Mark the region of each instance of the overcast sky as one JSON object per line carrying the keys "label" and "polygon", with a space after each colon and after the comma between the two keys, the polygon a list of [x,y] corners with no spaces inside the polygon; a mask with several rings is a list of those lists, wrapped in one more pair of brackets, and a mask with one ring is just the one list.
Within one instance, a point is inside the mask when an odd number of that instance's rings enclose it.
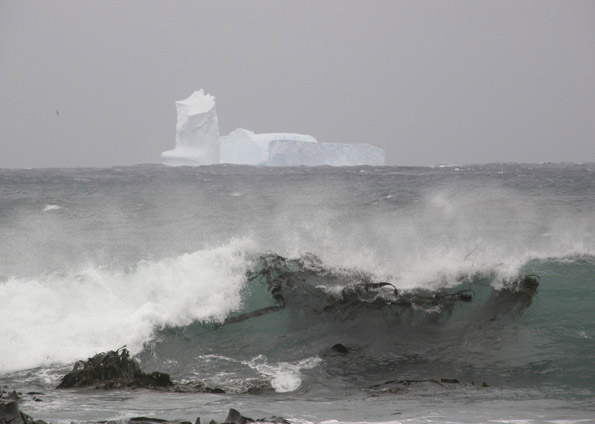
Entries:
{"label": "overcast sky", "polygon": [[568,161],[595,162],[595,1],[473,1],[328,1],[103,1],[0,1],[0,167],[105,166],[160,162],[160,152],[173,148],[175,136],[175,103],[201,87],[215,96],[222,136],[240,126],[258,132],[297,132],[311,134],[321,142],[366,142],[385,149],[389,165],[429,165],[443,162],[456,163]]}

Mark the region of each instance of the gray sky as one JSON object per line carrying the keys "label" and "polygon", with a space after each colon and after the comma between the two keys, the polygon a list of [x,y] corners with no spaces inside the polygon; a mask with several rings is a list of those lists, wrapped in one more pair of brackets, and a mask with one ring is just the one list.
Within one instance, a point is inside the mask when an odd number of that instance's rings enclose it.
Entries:
{"label": "gray sky", "polygon": [[366,142],[385,149],[389,165],[427,165],[439,163],[595,161],[595,1],[422,1],[321,0],[279,1],[52,1],[0,1],[0,167],[104,166],[160,162],[160,153],[173,147],[175,136],[175,103],[200,87],[215,95],[222,135],[240,126],[258,132],[302,132],[329,142]]}

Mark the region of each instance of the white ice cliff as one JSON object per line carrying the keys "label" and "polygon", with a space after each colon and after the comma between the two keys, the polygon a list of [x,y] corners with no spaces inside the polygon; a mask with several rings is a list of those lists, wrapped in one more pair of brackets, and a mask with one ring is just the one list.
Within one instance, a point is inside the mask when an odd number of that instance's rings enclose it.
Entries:
{"label": "white ice cliff", "polygon": [[174,149],[161,153],[163,163],[167,165],[205,165],[222,163],[252,165],[279,166],[317,166],[321,165],[342,166],[372,165],[381,167],[385,161],[385,154],[383,150],[367,144],[319,143],[313,136],[291,133],[279,133],[257,134],[245,129],[237,129],[226,136],[220,137],[214,97],[200,89],[184,100],[176,102],[177,114],[177,135]]}
{"label": "white ice cliff", "polygon": [[164,165],[207,165],[220,163],[219,138],[219,128],[214,96],[207,94],[201,89],[195,92],[186,99],[176,102],[177,118],[175,146],[173,150],[166,151],[161,154]]}

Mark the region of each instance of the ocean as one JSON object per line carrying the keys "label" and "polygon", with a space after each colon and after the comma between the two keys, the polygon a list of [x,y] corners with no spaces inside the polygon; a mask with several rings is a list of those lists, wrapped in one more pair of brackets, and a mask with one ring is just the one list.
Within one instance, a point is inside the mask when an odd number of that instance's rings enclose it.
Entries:
{"label": "ocean", "polygon": [[[595,164],[551,164],[547,163],[420,167],[271,168],[224,165],[198,167],[132,166],[128,167],[0,170],[0,386],[24,393],[20,409],[37,419],[60,423],[127,419],[136,415],[222,421],[230,407],[249,417],[282,416],[295,423],[595,423]],[[55,388],[76,361],[126,345],[145,371],[166,371],[178,385],[206,384],[226,393],[181,393],[144,390],[59,390]]]}

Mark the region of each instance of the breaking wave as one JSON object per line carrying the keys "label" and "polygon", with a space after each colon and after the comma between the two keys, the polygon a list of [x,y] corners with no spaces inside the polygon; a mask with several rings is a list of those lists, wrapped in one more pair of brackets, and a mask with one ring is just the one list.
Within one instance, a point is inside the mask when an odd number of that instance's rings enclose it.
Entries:
{"label": "breaking wave", "polygon": [[75,273],[43,275],[35,278],[9,278],[0,284],[0,319],[5,325],[0,326],[0,339],[7,342],[0,343],[0,371],[10,371],[78,360],[115,346],[128,345],[133,352],[139,352],[145,342],[150,341],[156,330],[169,326],[184,326],[196,321],[221,321],[232,311],[240,307],[244,276],[249,263],[247,256],[251,244],[244,240],[234,240],[225,245],[155,262],[144,260],[128,270],[117,271],[101,268],[86,268]]}
{"label": "breaking wave", "polygon": [[[192,328],[193,323],[223,323],[232,314],[256,308],[259,304],[274,305],[267,294],[254,295],[256,289],[248,286],[247,272],[258,268],[259,255],[254,243],[246,239],[234,240],[220,247],[202,250],[161,261],[141,261],[133,267],[121,271],[89,267],[73,273],[41,275],[35,278],[12,277],[0,282],[0,322],[12,324],[0,326],[0,339],[11,341],[0,345],[0,370],[7,372],[59,363],[68,363],[117,346],[127,345],[133,353],[140,353],[144,347],[162,339],[168,328]],[[327,265],[311,254],[293,260],[303,265],[305,260],[309,265],[311,291],[324,286],[326,294],[337,294],[357,281],[373,283],[389,280],[391,288],[407,291],[424,290],[432,296],[444,289],[461,288],[462,283],[483,282],[496,289],[502,289],[504,283],[520,276],[523,269],[530,274],[537,270],[528,263],[574,263],[578,261],[595,264],[595,258],[589,252],[552,258],[547,255],[526,253],[505,263],[489,261],[486,246],[479,242],[478,247],[455,260],[455,254],[440,254],[416,260],[399,275],[384,272],[370,273],[370,265],[351,268]],[[271,366],[248,361],[263,372]],[[281,392],[286,390],[293,382],[278,383]],[[354,312],[345,311],[344,316]]]}

